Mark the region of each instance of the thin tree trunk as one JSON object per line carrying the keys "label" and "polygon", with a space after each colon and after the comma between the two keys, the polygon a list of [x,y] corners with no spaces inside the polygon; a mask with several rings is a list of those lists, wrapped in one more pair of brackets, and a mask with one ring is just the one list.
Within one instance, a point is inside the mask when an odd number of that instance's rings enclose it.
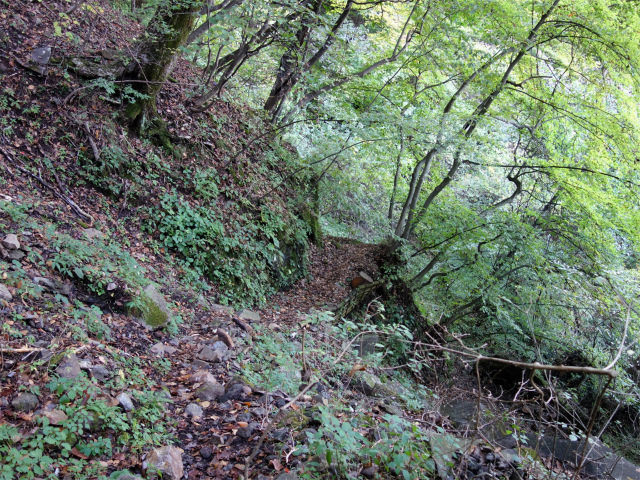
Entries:
{"label": "thin tree trunk", "polygon": [[388,219],[392,221],[393,215],[393,210],[395,203],[395,198],[397,190],[398,183],[401,166],[401,160],[404,149],[404,137],[401,130],[401,140],[400,151],[397,158],[396,171],[395,171],[393,187],[390,200],[388,212]]}

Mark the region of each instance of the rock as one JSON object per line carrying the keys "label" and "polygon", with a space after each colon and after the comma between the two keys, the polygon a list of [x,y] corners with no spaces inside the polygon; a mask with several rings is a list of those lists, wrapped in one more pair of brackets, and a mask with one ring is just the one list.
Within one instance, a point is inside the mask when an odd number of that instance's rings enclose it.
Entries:
{"label": "rock", "polygon": [[2,244],[6,249],[11,250],[16,250],[20,248],[20,244],[16,235],[14,234],[9,234],[2,240]]}
{"label": "rock", "polygon": [[198,370],[189,377],[189,381],[193,383],[209,383],[216,384],[218,383],[215,377],[209,372],[205,370]]}
{"label": "rock", "polygon": [[148,455],[146,459],[147,471],[153,478],[159,472],[162,479],[177,480],[181,479],[184,473],[183,469],[182,456],[183,450],[173,446],[167,446],[159,448],[153,449]]}
{"label": "rock", "polygon": [[225,390],[223,386],[217,384],[206,382],[201,388],[196,391],[196,397],[203,401],[215,401],[223,395],[225,394]]}
{"label": "rock", "polygon": [[140,309],[133,309],[132,314],[142,317],[140,319],[145,327],[153,331],[166,327],[171,316],[171,312],[163,295],[152,285],[147,285],[139,296],[144,306]]}
{"label": "rock", "polygon": [[211,447],[206,446],[202,448],[201,448],[199,452],[201,457],[205,460],[207,460],[211,459],[213,455],[213,451]]}
{"label": "rock", "polygon": [[228,346],[222,341],[215,341],[211,348],[214,350],[217,350],[224,353],[228,352]]}
{"label": "rock", "polygon": [[38,398],[36,395],[29,393],[20,393],[15,397],[11,403],[14,409],[20,411],[31,411],[35,409],[38,404]]}
{"label": "rock", "polygon": [[268,327],[270,330],[275,331],[277,332],[282,330],[280,325],[276,323],[273,322],[269,324]]}
{"label": "rock", "polygon": [[11,301],[13,297],[12,296],[8,289],[4,284],[0,284],[0,300]]}
{"label": "rock", "polygon": [[169,345],[163,345],[165,354],[172,355],[177,352],[177,349]]}
{"label": "rock", "polygon": [[165,350],[165,348],[162,342],[158,342],[150,348],[150,351],[155,354],[159,356],[164,356]]}
{"label": "rock", "polygon": [[46,278],[42,277],[33,277],[33,283],[44,287],[56,293],[59,293],[68,297],[71,293],[71,287],[59,281]]}
{"label": "rock", "polygon": [[238,314],[238,317],[244,320],[256,321],[260,321],[261,318],[259,313],[254,312],[246,309],[242,309]]}
{"label": "rock", "polygon": [[33,62],[37,64],[44,65],[48,64],[51,57],[51,47],[48,46],[36,48],[32,51],[30,59]]}
{"label": "rock", "polygon": [[124,474],[119,475],[118,472],[114,472],[110,475],[109,479],[120,480],[143,480],[142,477],[125,472],[122,473]]}
{"label": "rock", "polygon": [[288,472],[290,473],[282,473],[277,476],[274,480],[299,480],[299,478],[296,474],[292,473]]}
{"label": "rock", "polygon": [[248,439],[253,435],[254,431],[260,427],[260,423],[254,422],[247,425],[249,426],[239,428],[236,435],[240,437],[241,438]]}
{"label": "rock", "polygon": [[82,234],[90,241],[92,241],[97,238],[97,239],[101,240],[105,238],[105,234],[101,232],[101,231],[94,228],[87,228],[82,230]]}
{"label": "rock", "polygon": [[106,382],[111,376],[111,372],[106,368],[103,366],[98,365],[100,366],[95,366],[90,369],[91,375],[98,380],[102,382]]}
{"label": "rock", "polygon": [[[456,429],[460,430],[475,429],[477,424],[478,417],[477,412],[477,401],[461,400],[455,400],[443,406],[440,411],[441,415],[448,416],[452,424]],[[487,406],[480,404],[480,417],[481,423],[485,423],[483,420],[488,412]]]}
{"label": "rock", "polygon": [[395,405],[389,404],[380,404],[379,407],[383,410],[390,414],[395,415],[399,417],[403,417],[403,413],[402,409]]}
{"label": "rock", "polygon": [[92,366],[91,360],[83,359],[78,361],[81,369],[84,370],[90,370],[90,369]]}
{"label": "rock", "polygon": [[255,417],[260,418],[264,417],[267,415],[267,411],[265,408],[259,407],[257,408],[252,409],[250,413]]}
{"label": "rock", "polygon": [[115,61],[108,62],[107,64],[95,63],[93,59],[77,58],[72,58],[65,62],[66,66],[77,73],[78,75],[89,79],[106,77],[111,78],[118,78],[122,76],[126,69],[125,62],[119,59]]}
{"label": "rock", "polygon": [[225,437],[221,435],[216,434],[212,434],[210,440],[213,445],[223,445],[224,443]]}
{"label": "rock", "polygon": [[358,354],[362,357],[368,355],[375,354],[375,346],[379,341],[379,336],[375,334],[365,334],[360,336],[360,339],[357,346],[358,350]]}
{"label": "rock", "polygon": [[19,261],[26,256],[24,252],[20,250],[11,250],[6,256],[5,258],[11,260],[15,260]]}
{"label": "rock", "polygon": [[211,306],[211,310],[216,312],[228,314],[230,315],[233,314],[234,310],[232,307],[220,305],[218,304],[212,304]]}
{"label": "rock", "polygon": [[219,350],[215,350],[205,345],[198,355],[199,359],[214,363],[219,363],[223,362],[225,358],[225,354]]}
{"label": "rock", "polygon": [[78,359],[74,353],[72,353],[63,357],[55,370],[56,374],[63,378],[74,379],[78,377],[81,373],[81,367]]}
{"label": "rock", "polygon": [[193,403],[191,403],[186,406],[185,411],[186,414],[192,417],[202,417],[204,412],[202,408],[198,405]]}
{"label": "rock", "polygon": [[132,402],[131,398],[127,394],[123,392],[117,398],[119,404],[124,410],[128,412],[133,410],[134,408],[133,402]]}
{"label": "rock", "polygon": [[220,402],[225,402],[231,400],[242,400],[246,396],[245,389],[245,385],[240,383],[236,383],[229,388],[227,390],[219,399]]}
{"label": "rock", "polygon": [[52,425],[58,425],[68,419],[68,417],[63,411],[58,409],[53,409],[55,410],[45,411],[43,414],[49,421]]}
{"label": "rock", "polygon": [[365,468],[361,471],[361,475],[368,479],[374,479],[376,470],[374,466],[370,467]]}
{"label": "rock", "polygon": [[241,414],[237,417],[238,422],[244,422],[248,423],[251,422],[252,418],[252,416],[250,413],[246,412]]}

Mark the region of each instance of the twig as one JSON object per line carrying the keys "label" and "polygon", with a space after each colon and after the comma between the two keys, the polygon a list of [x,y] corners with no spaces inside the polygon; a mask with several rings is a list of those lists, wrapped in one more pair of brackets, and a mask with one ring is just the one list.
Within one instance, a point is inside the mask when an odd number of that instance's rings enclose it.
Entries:
{"label": "twig", "polygon": [[88,135],[88,140],[92,148],[93,154],[94,154],[94,158],[96,162],[99,161],[100,156],[100,152],[94,140],[93,140],[91,131],[89,127],[88,122],[84,122],[83,125]]}
{"label": "twig", "polygon": [[21,172],[35,179],[45,187],[52,191],[54,195],[68,204],[77,215],[83,219],[89,221],[92,225],[94,222],[93,217],[85,212],[70,198],[65,194],[59,191],[52,185],[47,182],[39,175],[34,174],[17,164],[17,163],[6,150],[0,147],[0,150],[11,164]]}

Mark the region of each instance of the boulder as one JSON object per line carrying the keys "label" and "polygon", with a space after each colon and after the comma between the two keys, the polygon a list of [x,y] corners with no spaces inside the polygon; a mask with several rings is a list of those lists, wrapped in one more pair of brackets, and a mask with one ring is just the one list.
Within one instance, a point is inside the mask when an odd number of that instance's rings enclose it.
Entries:
{"label": "boulder", "polygon": [[198,370],[192,374],[189,378],[190,382],[195,383],[209,383],[216,384],[218,383],[215,377],[209,372],[205,370]]}
{"label": "boulder", "polygon": [[2,240],[2,244],[6,249],[11,250],[15,250],[20,249],[20,244],[16,235],[14,234],[9,234]]}
{"label": "boulder", "polygon": [[171,316],[171,312],[163,295],[152,285],[147,285],[140,294],[140,299],[143,305],[141,309],[135,309],[131,312],[140,318],[143,325],[148,329],[154,331],[166,327]]}
{"label": "boulder", "polygon": [[260,321],[261,318],[259,313],[255,312],[246,309],[242,309],[238,314],[239,318],[240,318],[244,320],[256,321]]}
{"label": "boulder", "polygon": [[196,397],[203,401],[216,401],[220,397],[226,393],[224,387],[218,384],[207,382],[201,388],[196,391]]}
{"label": "boulder", "polygon": [[35,409],[38,404],[38,398],[36,395],[29,393],[19,393],[13,400],[11,404],[15,410],[22,411],[31,411]]}
{"label": "boulder", "polygon": [[80,363],[77,357],[73,352],[64,356],[59,363],[55,371],[56,374],[63,378],[74,379],[78,377],[81,373],[81,368]]}
{"label": "boulder", "polygon": [[13,297],[12,296],[8,289],[4,284],[0,284],[0,300],[11,301]]}
{"label": "boulder", "polygon": [[147,455],[146,462],[147,473],[150,478],[155,478],[158,473],[163,479],[178,480],[182,478],[184,472],[183,469],[182,456],[183,450],[173,446],[167,446],[154,449]]}

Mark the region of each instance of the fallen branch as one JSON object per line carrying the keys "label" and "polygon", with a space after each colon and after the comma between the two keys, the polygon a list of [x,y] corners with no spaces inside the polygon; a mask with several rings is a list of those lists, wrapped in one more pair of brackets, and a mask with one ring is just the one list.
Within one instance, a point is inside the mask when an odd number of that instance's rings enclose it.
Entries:
{"label": "fallen branch", "polygon": [[224,343],[231,349],[234,348],[234,343],[232,339],[228,333],[222,329],[220,328],[219,328],[214,331],[215,335],[219,336]]}
{"label": "fallen branch", "polygon": [[52,185],[47,182],[39,175],[35,175],[28,170],[20,166],[11,156],[6,150],[0,147],[0,150],[11,164],[20,171],[36,180],[45,187],[49,189],[54,195],[68,204],[71,208],[79,217],[93,225],[94,221],[93,217],[85,212],[70,198],[65,194],[59,191]]}
{"label": "fallen branch", "polygon": [[99,161],[100,156],[100,152],[94,140],[93,140],[91,131],[89,127],[88,122],[84,122],[83,125],[88,135],[88,140],[92,148],[93,153],[95,161]]}
{"label": "fallen branch", "polygon": [[252,327],[248,325],[248,324],[238,317],[232,315],[232,319],[237,325],[248,333],[252,336],[254,336],[254,331]]}
{"label": "fallen branch", "polygon": [[28,353],[45,350],[44,348],[30,347],[12,348],[4,347],[0,347],[0,353],[5,353],[9,354],[18,353]]}

